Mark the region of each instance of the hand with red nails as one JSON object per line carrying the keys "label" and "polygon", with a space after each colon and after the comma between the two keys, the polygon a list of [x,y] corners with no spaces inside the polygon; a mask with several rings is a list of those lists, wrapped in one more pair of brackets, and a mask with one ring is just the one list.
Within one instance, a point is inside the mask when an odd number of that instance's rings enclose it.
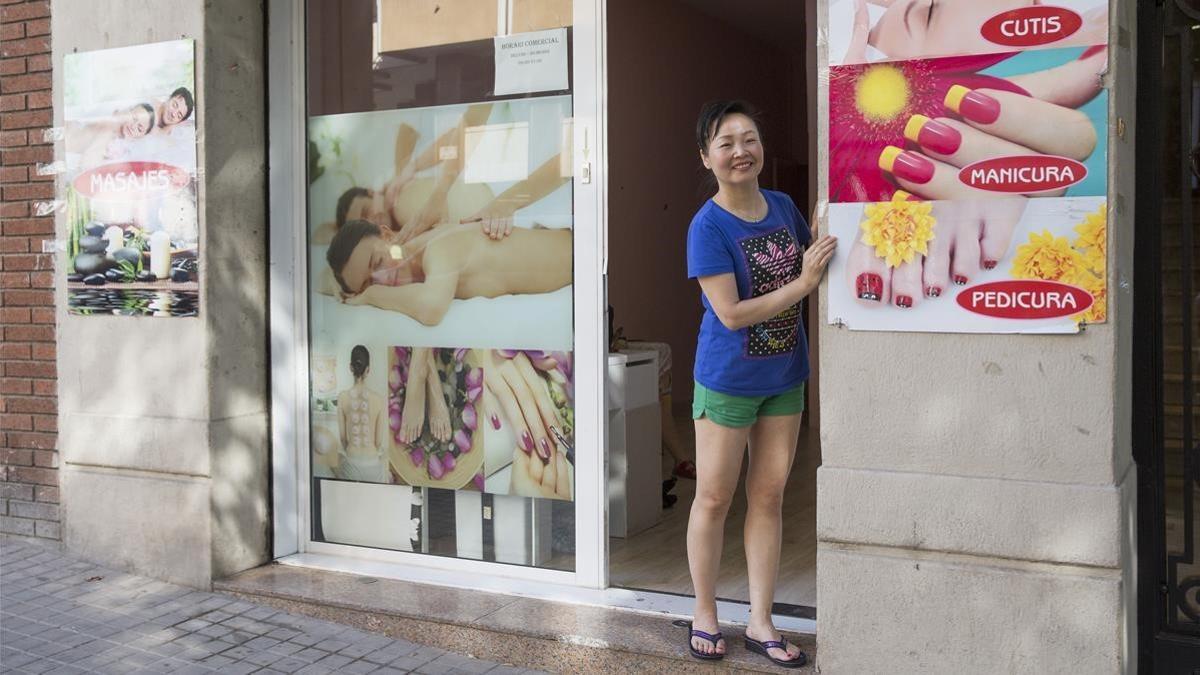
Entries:
{"label": "hand with red nails", "polygon": [[493,350],[488,350],[484,358],[485,386],[488,393],[488,423],[498,429],[506,423],[516,439],[517,452],[537,461],[523,463],[533,481],[542,485],[545,472],[553,472],[559,453],[553,429],[562,429],[564,425],[558,414],[558,409],[550,397],[547,371],[537,369],[524,352],[519,352],[510,359]]}
{"label": "hand with red nails", "polygon": [[527,454],[517,447],[513,453],[509,494],[518,496],[567,500],[572,500],[573,473],[564,453],[556,451],[551,461],[544,464],[536,456]]}
{"label": "hand with red nails", "polygon": [[945,294],[952,285],[964,286],[979,278],[982,273],[993,269],[1007,256],[1013,233],[1024,213],[1028,201],[1024,197],[983,201],[934,202],[931,214],[935,220],[934,237],[929,243],[927,254],[892,268],[859,238],[854,242],[846,266],[846,283],[859,304],[869,308],[891,306],[908,311]]}
{"label": "hand with red nails", "polygon": [[[1048,155],[1083,162],[1095,151],[1098,142],[1097,131],[1089,118],[1077,109],[1095,97],[1101,90],[1099,75],[1107,65],[1107,51],[1102,49],[1086,57],[1055,68],[1008,78],[1029,92],[1029,96],[993,89],[971,89],[958,85],[952,86],[944,97],[946,116],[934,118],[920,114],[911,116],[904,127],[904,136],[912,144],[908,149],[889,145],[878,155],[878,166],[895,180],[900,188],[929,200],[964,200],[994,198],[999,195],[966,184],[959,179],[960,169],[981,161],[1003,157]],[[1027,196],[1052,197],[1066,193],[1064,189],[1030,192]]]}

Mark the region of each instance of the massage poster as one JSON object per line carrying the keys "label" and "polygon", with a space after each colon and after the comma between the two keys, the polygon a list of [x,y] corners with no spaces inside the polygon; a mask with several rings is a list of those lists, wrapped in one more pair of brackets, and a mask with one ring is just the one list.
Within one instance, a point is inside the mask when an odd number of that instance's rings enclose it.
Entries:
{"label": "massage poster", "polygon": [[65,165],[63,193],[67,223],[67,262],[65,269],[69,313],[77,315],[108,315],[174,317],[198,315],[199,234],[196,201],[196,96],[194,82],[194,43],[190,39],[65,55],[63,76]]}
{"label": "massage poster", "polygon": [[574,484],[573,275],[573,208],[570,165],[571,96],[550,97],[324,116],[309,120],[309,305],[312,347],[312,464],[314,477],[572,501]]}
{"label": "massage poster", "polygon": [[830,267],[828,321],[857,330],[996,333],[1075,333],[1087,324],[1105,322],[1107,307],[1107,183],[1109,94],[1100,81],[1107,68],[1108,9],[1106,0],[1076,0],[1047,5],[1011,0],[831,0],[828,19],[828,178],[829,230],[841,243]]}

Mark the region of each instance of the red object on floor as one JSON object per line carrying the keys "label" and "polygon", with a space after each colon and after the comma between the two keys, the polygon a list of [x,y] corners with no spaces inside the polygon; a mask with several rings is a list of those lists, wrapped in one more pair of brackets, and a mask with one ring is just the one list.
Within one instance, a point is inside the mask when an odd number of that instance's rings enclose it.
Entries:
{"label": "red object on floor", "polygon": [[683,478],[694,480],[696,479],[696,468],[694,463],[690,460],[683,460],[676,465],[673,470],[673,475]]}

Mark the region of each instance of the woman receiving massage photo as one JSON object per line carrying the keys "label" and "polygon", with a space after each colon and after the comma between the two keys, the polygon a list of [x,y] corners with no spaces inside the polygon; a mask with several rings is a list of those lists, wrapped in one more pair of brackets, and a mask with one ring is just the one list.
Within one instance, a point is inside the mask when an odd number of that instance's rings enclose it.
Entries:
{"label": "woman receiving massage photo", "polygon": [[402,313],[429,327],[441,323],[453,299],[493,298],[505,295],[550,293],[572,283],[572,232],[568,229],[512,228],[510,234],[499,239],[491,238],[477,223],[441,227],[419,236],[402,246],[393,242],[377,224],[361,220],[348,222],[337,232],[326,255],[335,287],[324,286],[321,291],[337,295],[347,304],[373,306]]}
{"label": "woman receiving massage photo", "polygon": [[743,101],[709,103],[702,109],[696,131],[700,160],[716,179],[718,191],[693,217],[687,237],[688,276],[699,280],[704,310],[696,351],[694,404],[697,483],[687,531],[688,560],[695,593],[694,621],[690,624],[688,647],[694,657],[705,660],[723,659],[727,646],[719,629],[715,592],[722,551],[725,520],[738,483],[747,444],[750,452],[746,483],[747,512],[743,537],[749,578],[750,618],[743,640],[747,650],[761,654],[776,665],[791,668],[803,666],[807,657],[795,646],[784,641],[772,622],[772,604],[780,559],[783,493],[796,450],[809,367],[800,302],[817,288],[837,244],[831,236],[816,238],[787,194],[760,189],[758,179],[764,165],[763,145],[754,109]]}
{"label": "woman receiving massage photo", "polygon": [[387,441],[384,396],[369,389],[366,384],[366,377],[370,370],[370,357],[368,349],[362,345],[357,345],[350,351],[350,370],[354,381],[352,386],[339,394],[337,402],[339,436],[344,456],[336,471],[338,477],[349,480],[378,483],[390,483],[385,451]]}

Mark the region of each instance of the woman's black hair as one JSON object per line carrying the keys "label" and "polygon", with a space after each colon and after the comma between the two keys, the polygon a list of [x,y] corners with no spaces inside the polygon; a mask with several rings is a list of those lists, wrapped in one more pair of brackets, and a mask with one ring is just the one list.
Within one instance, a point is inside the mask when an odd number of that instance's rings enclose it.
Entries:
{"label": "woman's black hair", "polygon": [[348,212],[354,200],[360,197],[370,197],[370,192],[366,188],[358,187],[351,187],[344,192],[339,198],[336,204],[335,213],[335,227],[339,229],[345,224]]}
{"label": "woman's black hair", "polygon": [[348,288],[342,276],[343,269],[357,245],[365,238],[373,236],[381,236],[381,230],[376,224],[363,220],[352,220],[343,225],[334,236],[327,251],[326,259],[338,284],[345,293],[350,294],[359,292]]}
{"label": "woman's black hair", "polygon": [[759,129],[759,135],[761,139],[760,113],[754,105],[744,100],[736,99],[715,101],[704,104],[701,109],[696,128],[696,138],[700,151],[707,153],[709,143],[715,136],[725,118],[733,114],[742,114],[750,118]]}
{"label": "woman's black hair", "polygon": [[351,350],[350,365],[352,374],[356,380],[361,379],[369,366],[370,358],[368,349],[362,345],[357,345]]}
{"label": "woman's black hair", "polygon": [[149,122],[146,133],[143,136],[150,133],[156,126],[156,114],[153,106],[149,103],[143,102],[134,107],[140,107],[145,110],[146,110],[149,115]]}

